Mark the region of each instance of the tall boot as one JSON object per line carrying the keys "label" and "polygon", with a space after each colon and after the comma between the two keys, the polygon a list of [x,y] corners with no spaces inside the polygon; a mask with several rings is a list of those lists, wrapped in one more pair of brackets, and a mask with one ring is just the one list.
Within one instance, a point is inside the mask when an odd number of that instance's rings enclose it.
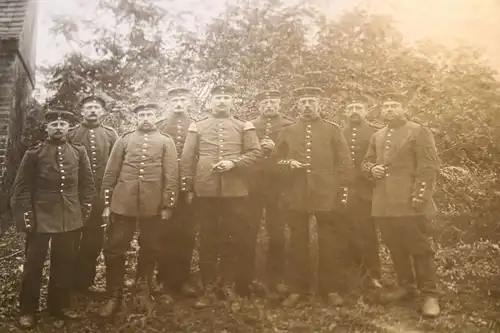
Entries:
{"label": "tall boot", "polygon": [[150,282],[148,282],[148,279],[142,277],[137,280],[137,284],[138,288],[137,296],[139,303],[139,307],[150,315],[153,312],[154,308],[154,303],[152,297],[150,293]]}
{"label": "tall boot", "polygon": [[116,292],[112,292],[110,296],[103,306],[101,307],[100,312],[100,316],[106,318],[111,316],[117,312],[120,308],[122,303],[122,292],[120,291],[114,291]]}

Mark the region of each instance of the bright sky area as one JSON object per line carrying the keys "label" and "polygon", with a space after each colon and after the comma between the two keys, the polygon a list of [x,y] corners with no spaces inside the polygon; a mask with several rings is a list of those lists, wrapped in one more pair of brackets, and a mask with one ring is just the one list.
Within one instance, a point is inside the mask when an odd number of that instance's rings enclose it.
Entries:
{"label": "bright sky area", "polygon": [[[453,45],[458,41],[462,41],[484,49],[487,58],[496,69],[500,71],[500,15],[500,0],[309,0],[321,7],[330,18],[335,19],[342,11],[347,10],[359,4],[363,4],[373,11],[392,14],[405,37],[411,40],[430,38],[448,45]],[[93,18],[98,0],[39,0],[39,11],[37,51],[37,64],[51,64],[56,63],[62,59],[64,54],[71,49],[63,38],[55,39],[50,35],[51,19],[53,15],[63,15],[89,18]],[[182,12],[187,10],[195,12],[197,24],[207,23],[209,19],[222,11],[227,1],[223,0],[211,0],[207,1],[193,0],[152,0],[166,6],[171,10]]]}

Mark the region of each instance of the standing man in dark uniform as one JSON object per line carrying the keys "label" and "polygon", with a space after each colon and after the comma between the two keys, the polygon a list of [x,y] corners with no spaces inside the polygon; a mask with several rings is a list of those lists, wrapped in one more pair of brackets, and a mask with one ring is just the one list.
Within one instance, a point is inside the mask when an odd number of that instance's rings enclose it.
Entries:
{"label": "standing man in dark uniform", "polygon": [[91,212],[93,200],[96,194],[90,163],[84,147],[70,142],[66,140],[70,122],[73,118],[73,114],[67,111],[51,110],[45,114],[48,139],[39,145],[27,151],[23,158],[14,183],[11,203],[18,229],[27,233],[27,248],[20,294],[20,326],[24,328],[34,327],[36,313],[39,305],[40,289],[45,259],[50,242],[50,272],[47,303],[50,314],[57,318],[56,325],[62,325],[64,317],[75,318],[76,314],[68,310],[71,286],[72,271],[74,264],[77,235]]}
{"label": "standing man in dark uniform", "polygon": [[229,299],[233,299],[232,285],[235,281],[236,292],[244,296],[249,293],[249,287],[252,277],[249,267],[253,264],[252,229],[247,210],[248,189],[247,178],[248,167],[253,166],[261,156],[261,151],[253,123],[240,121],[232,116],[234,87],[222,85],[214,87],[211,92],[211,115],[205,119],[191,124],[181,158],[181,176],[189,192],[188,202],[195,196],[195,210],[200,228],[200,267],[205,293],[197,302],[195,306],[201,308],[209,305],[213,302],[217,273],[217,263],[219,255],[222,280],[222,290]]}
{"label": "standing man in dark uniform", "polygon": [[266,262],[267,284],[269,291],[273,293],[277,292],[282,293],[286,291],[284,282],[285,266],[285,221],[279,201],[282,193],[284,177],[275,171],[275,167],[270,156],[275,147],[278,135],[284,126],[289,125],[293,121],[280,114],[281,93],[276,90],[269,90],[258,93],[255,98],[261,116],[252,121],[257,133],[264,156],[258,163],[251,173],[250,192],[249,197],[251,214],[255,230],[255,242],[261,221],[265,210],[265,225],[268,237],[268,246]]}
{"label": "standing man in dark uniform", "polygon": [[283,198],[287,209],[287,222],[290,229],[290,281],[291,293],[282,305],[289,307],[295,306],[303,296],[309,293],[311,287],[309,245],[309,218],[313,213],[316,217],[318,232],[319,259],[318,270],[318,292],[334,306],[342,305],[343,300],[339,293],[343,290],[343,279],[341,267],[342,257],[347,249],[347,241],[346,222],[336,218],[335,212],[339,204],[340,187],[346,187],[352,176],[353,168],[348,146],[340,128],[335,124],[321,119],[319,99],[324,93],[322,89],[313,87],[305,87],[294,90],[293,95],[297,100],[299,117],[293,124],[285,126],[280,134],[275,150],[280,168],[289,175]]}
{"label": "standing man in dark uniform", "polygon": [[[195,296],[196,292],[190,284],[191,261],[195,244],[195,228],[192,205],[188,204],[186,197],[187,193],[186,183],[182,183],[178,200],[171,219],[165,226],[164,249],[162,257],[159,263],[158,279],[162,283],[164,291],[164,300],[169,301],[171,300],[170,294],[180,294],[184,296],[191,297]],[[194,120],[189,114],[193,97],[188,89],[182,88],[173,88],[168,93],[170,114],[163,120],[157,123],[157,126],[160,131],[171,136],[175,143],[179,162],[189,127]]]}
{"label": "standing man in dark uniform", "polygon": [[81,144],[85,147],[90,160],[96,188],[97,194],[92,207],[92,211],[88,222],[82,230],[74,272],[74,287],[77,291],[84,292],[96,292],[100,291],[93,285],[96,273],[96,267],[97,259],[102,249],[104,230],[101,226],[103,205],[99,195],[106,165],[113,146],[118,137],[116,131],[109,127],[102,125],[100,121],[105,111],[106,103],[100,96],[90,95],[81,100],[80,105],[83,121],[80,125],[70,130],[68,137],[70,141]]}
{"label": "standing man in dark uniform", "polygon": [[137,284],[139,291],[139,300],[144,309],[151,313],[154,305],[151,300],[150,291],[155,266],[161,254],[162,233],[163,225],[171,218],[178,194],[179,176],[177,154],[174,141],[167,135],[160,132],[155,125],[158,106],[152,103],[138,105],[133,111],[137,117],[137,129],[124,134],[115,143],[105,171],[101,190],[104,200],[103,218],[108,225],[104,249],[107,288],[110,293],[110,298],[101,310],[101,316],[110,317],[121,303],[124,285],[125,265],[125,253],[133,237],[138,221],[140,234],[139,239],[139,254],[137,272]]}
{"label": "standing man in dark uniform", "polygon": [[371,137],[375,131],[374,126],[366,120],[367,108],[367,100],[362,96],[357,96],[346,104],[346,112],[347,122],[343,132],[350,149],[351,158],[355,168],[355,174],[353,182],[347,187],[342,189],[345,210],[343,215],[351,229],[350,235],[351,241],[349,260],[360,274],[363,284],[368,287],[382,288],[380,281],[381,275],[381,265],[379,255],[379,244],[376,227],[371,215],[372,197],[374,182],[372,176],[361,170],[361,163],[366,153]]}
{"label": "standing man in dark uniform", "polygon": [[440,165],[433,136],[430,130],[406,119],[405,97],[397,94],[387,94],[383,99],[381,114],[385,119],[387,126],[377,132],[372,136],[368,150],[362,164],[363,170],[371,173],[376,180],[373,196],[372,215],[376,219],[384,241],[390,250],[391,256],[398,279],[398,287],[395,291],[383,295],[382,301],[395,301],[412,297],[416,294],[414,284],[415,280],[424,298],[422,309],[423,316],[435,317],[439,315],[440,309],[437,297],[437,282],[433,248],[428,237],[426,227],[428,215],[434,213],[436,209],[432,198]]}

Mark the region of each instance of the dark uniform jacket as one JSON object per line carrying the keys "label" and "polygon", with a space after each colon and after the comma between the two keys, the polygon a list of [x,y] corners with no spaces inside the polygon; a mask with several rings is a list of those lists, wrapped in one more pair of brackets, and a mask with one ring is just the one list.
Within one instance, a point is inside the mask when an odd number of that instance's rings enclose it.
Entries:
{"label": "dark uniform jacket", "polygon": [[[365,172],[369,172],[374,165],[378,164],[386,166],[386,173],[383,179],[377,180],[373,195],[372,208],[372,216],[378,217],[407,216],[430,214],[436,211],[432,196],[435,190],[437,175],[439,171],[439,161],[433,136],[429,129],[410,121],[404,121],[397,127],[393,128],[385,127],[374,134],[371,139],[369,147],[362,166]],[[412,203],[413,197],[424,200],[425,204],[414,208]]]}
{"label": "dark uniform jacket", "polygon": [[[173,113],[165,119],[160,121],[156,124],[158,129],[162,132],[167,134],[171,136],[175,143],[178,156],[178,160],[180,163],[180,157],[182,153],[189,127],[195,120],[187,113]],[[181,191],[187,191],[186,184],[185,182],[181,182]]]}
{"label": "dark uniform jacket", "polygon": [[[338,198],[340,187],[345,187],[352,177],[353,168],[348,146],[340,128],[335,124],[319,118],[312,120],[297,119],[293,124],[284,127],[277,142],[275,153],[281,170],[290,172],[290,178],[287,182],[284,191],[284,205],[290,209],[307,212],[332,211],[338,208],[339,202]],[[296,160],[302,163],[309,163],[310,167],[290,171],[289,166],[290,160]]]}
{"label": "dark uniform jacket", "polygon": [[[342,188],[341,203],[348,206],[367,203],[371,205],[373,190],[375,184],[371,174],[363,170],[361,166],[364,157],[368,149],[371,137],[375,132],[376,127],[365,120],[358,124],[354,124],[349,121],[343,129],[343,133],[349,146],[349,149],[354,168],[354,176],[353,180],[348,187]],[[355,209],[357,207],[351,207]]]}
{"label": "dark uniform jacket", "polygon": [[24,155],[14,182],[11,202],[18,228],[24,230],[24,213],[31,212],[33,220],[33,231],[44,233],[57,233],[75,230],[81,228],[84,224],[84,214],[88,212],[88,208],[96,194],[90,163],[84,147],[68,141],[56,141],[48,140],[27,151]]}
{"label": "dark uniform jacket", "polygon": [[[191,124],[181,158],[181,175],[188,191],[194,191],[197,196],[206,197],[239,197],[248,195],[248,167],[252,166],[260,159],[261,151],[259,141],[252,122],[244,122],[233,117],[218,118],[211,115],[205,119]],[[220,173],[212,171],[212,166],[223,160],[232,160],[236,166],[230,171]]]}
{"label": "dark uniform jacket", "polygon": [[146,131],[137,130],[125,133],[118,139],[113,148],[104,175],[101,194],[105,205],[110,205],[112,212],[119,215],[149,217],[159,215],[161,209],[175,207],[179,184],[179,174],[177,156],[175,144],[171,137],[156,130]]}
{"label": "dark uniform jacket", "polygon": [[[270,152],[263,150],[263,156],[252,169],[250,175],[251,179],[250,186],[250,191],[261,195],[265,195],[281,191],[284,178],[282,174],[276,172],[275,163]],[[255,128],[259,140],[266,139],[270,139],[276,144],[279,134],[284,126],[291,124],[293,120],[279,114],[273,117],[259,116],[251,121]]]}
{"label": "dark uniform jacket", "polygon": [[[101,185],[107,162],[113,146],[118,138],[118,135],[114,129],[110,127],[102,125],[93,126],[86,124],[81,124],[73,128],[72,128],[68,134],[68,139],[73,142],[81,144],[84,146],[89,157],[94,178],[97,194],[99,194],[101,190]],[[93,205],[93,209],[102,210],[102,203],[99,199],[99,195],[97,195]]]}

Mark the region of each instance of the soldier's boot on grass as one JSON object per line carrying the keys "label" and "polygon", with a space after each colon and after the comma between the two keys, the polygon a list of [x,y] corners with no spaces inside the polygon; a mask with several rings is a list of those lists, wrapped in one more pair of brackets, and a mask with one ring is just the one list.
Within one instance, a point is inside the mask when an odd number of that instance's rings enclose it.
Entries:
{"label": "soldier's boot on grass", "polygon": [[410,300],[414,298],[418,295],[418,293],[416,289],[412,287],[398,287],[394,290],[389,292],[382,293],[380,296],[380,301],[382,304],[386,304],[390,303]]}
{"label": "soldier's boot on grass", "polygon": [[439,316],[440,312],[441,312],[439,303],[438,298],[430,296],[426,296],[424,300],[421,310],[423,316],[431,318],[435,318],[435,317]]}
{"label": "soldier's boot on grass", "polygon": [[136,283],[136,284],[138,288],[137,297],[139,304],[140,309],[144,311],[149,314],[150,314],[154,311],[155,305],[152,297],[150,291],[150,284],[147,279],[143,278],[139,278]]}
{"label": "soldier's boot on grass", "polygon": [[190,298],[195,297],[197,296],[197,292],[195,288],[188,283],[184,283],[182,286],[181,290],[181,294],[182,296]]}
{"label": "soldier's boot on grass", "polygon": [[193,306],[196,309],[202,309],[210,306],[215,303],[216,299],[216,295],[214,291],[214,286],[210,285],[210,286],[205,287],[203,295],[197,299],[197,300]]}
{"label": "soldier's boot on grass", "polygon": [[19,319],[19,326],[23,329],[30,329],[36,326],[36,319],[35,315],[27,314],[23,314]]}
{"label": "soldier's boot on grass", "polygon": [[338,293],[334,292],[327,294],[327,300],[328,304],[335,307],[339,307],[343,305],[344,304],[344,300]]}
{"label": "soldier's boot on grass", "polygon": [[282,305],[285,307],[289,308],[294,307],[299,303],[301,299],[301,295],[297,293],[292,293],[283,301]]}
{"label": "soldier's boot on grass", "polygon": [[121,293],[114,293],[104,304],[101,308],[99,314],[101,317],[106,318],[110,317],[116,313],[121,307],[122,301],[122,297]]}

